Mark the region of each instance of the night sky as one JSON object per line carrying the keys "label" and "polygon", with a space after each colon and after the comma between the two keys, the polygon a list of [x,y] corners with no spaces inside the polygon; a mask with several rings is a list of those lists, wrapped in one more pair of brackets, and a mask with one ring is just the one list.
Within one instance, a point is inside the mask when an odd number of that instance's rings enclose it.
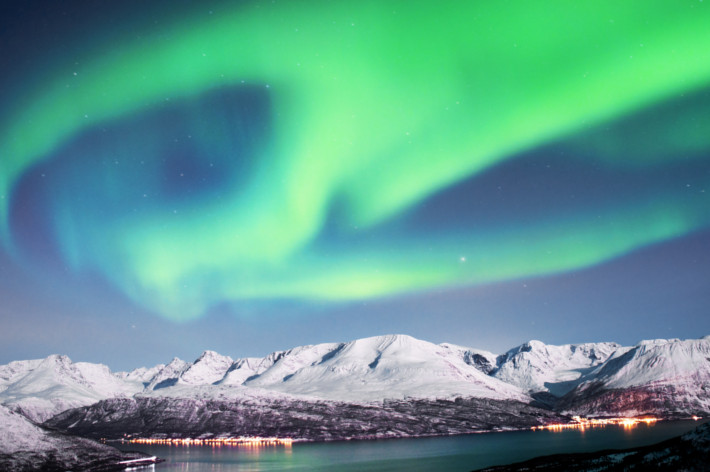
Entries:
{"label": "night sky", "polygon": [[446,341],[500,352],[532,338],[549,343],[608,341],[632,344],[644,338],[699,337],[710,331],[710,2],[681,0],[651,2],[407,1],[77,1],[5,1],[0,8],[0,336],[0,363],[58,353],[123,369],[169,361],[175,355],[191,361],[207,348],[235,357],[264,355],[275,349],[401,332],[434,342]]}

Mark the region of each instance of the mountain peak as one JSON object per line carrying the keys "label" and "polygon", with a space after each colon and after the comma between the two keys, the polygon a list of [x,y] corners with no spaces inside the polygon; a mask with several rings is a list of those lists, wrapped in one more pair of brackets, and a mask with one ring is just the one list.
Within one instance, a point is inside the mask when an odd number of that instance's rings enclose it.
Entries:
{"label": "mountain peak", "polygon": [[223,379],[234,362],[231,357],[221,355],[214,351],[207,350],[191,365],[189,366],[180,374],[178,382],[181,383],[196,385],[202,385],[215,383]]}
{"label": "mountain peak", "polygon": [[178,379],[183,372],[189,368],[190,364],[176,357],[174,357],[171,362],[158,371],[150,381],[147,387],[148,390],[152,390],[169,387],[174,385],[177,383]]}
{"label": "mountain peak", "polygon": [[415,396],[421,398],[462,396],[501,399],[530,400],[519,388],[490,377],[466,359],[466,350],[439,345],[416,339],[410,336],[394,334],[359,339],[344,343],[320,345],[286,351],[266,372],[244,382],[248,386],[257,386],[265,389],[310,396],[328,400],[366,402]]}
{"label": "mountain peak", "polygon": [[212,350],[205,350],[195,361],[195,363],[205,361],[217,359],[223,359],[227,358],[231,360],[231,358],[227,356],[224,356]]}
{"label": "mountain peak", "polygon": [[383,351],[393,347],[401,347],[418,345],[427,341],[422,341],[408,335],[398,334],[391,334],[387,335],[382,335],[354,340],[346,344],[357,344],[361,346],[368,346],[368,347]]}
{"label": "mountain peak", "polygon": [[68,365],[73,364],[71,360],[68,356],[64,355],[56,354],[52,354],[43,359],[42,363],[45,365],[59,364],[62,365]]}
{"label": "mountain peak", "polygon": [[596,343],[553,345],[548,345],[536,340],[532,340],[508,351],[498,359],[498,368],[491,374],[495,377],[518,386],[532,393],[547,392],[559,397],[575,387],[577,382],[581,380],[583,372],[606,361],[621,347],[614,343]]}

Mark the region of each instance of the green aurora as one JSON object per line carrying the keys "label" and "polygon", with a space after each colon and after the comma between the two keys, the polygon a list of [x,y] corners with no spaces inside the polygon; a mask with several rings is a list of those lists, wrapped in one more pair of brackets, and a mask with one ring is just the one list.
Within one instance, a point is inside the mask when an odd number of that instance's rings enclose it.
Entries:
{"label": "green aurora", "polygon": [[[187,15],[150,37],[112,44],[65,67],[44,71],[39,87],[23,89],[0,116],[0,233],[4,247],[18,258],[25,257],[11,217],[16,187],[34,168],[47,164],[95,129],[119,127],[173,103],[195,119],[185,126],[199,136],[213,136],[194,157],[229,170],[218,195],[209,192],[177,201],[166,198],[139,211],[126,207],[103,218],[92,204],[120,202],[129,182],[158,183],[162,177],[155,162],[166,134],[159,123],[131,131],[132,141],[101,155],[119,162],[139,154],[148,165],[140,174],[105,175],[98,185],[86,183],[95,174],[67,173],[46,215],[61,256],[74,272],[97,270],[138,303],[172,319],[190,319],[225,301],[287,299],[310,301],[351,301],[445,287],[471,285],[578,269],[599,263],[653,243],[687,234],[710,225],[710,195],[681,188],[625,198],[611,204],[588,202],[575,214],[555,214],[526,224],[468,225],[466,230],[398,232],[400,220],[442,192],[526,153],[552,145],[565,150],[566,159],[622,173],[672,168],[682,161],[703,169],[710,145],[710,100],[703,98],[710,85],[710,11],[704,2],[671,0],[645,4],[613,1],[475,2],[378,1],[246,3],[209,18]],[[268,138],[254,143],[247,172],[235,163],[233,121],[218,120],[217,130],[199,130],[200,117],[221,112],[205,106],[211,93],[250,88],[268,97]],[[99,203],[87,203],[65,186],[93,188],[103,194]],[[95,167],[98,150],[83,149],[81,159]],[[697,177],[700,186],[709,184],[707,173]],[[339,238],[326,235],[334,226]]]}

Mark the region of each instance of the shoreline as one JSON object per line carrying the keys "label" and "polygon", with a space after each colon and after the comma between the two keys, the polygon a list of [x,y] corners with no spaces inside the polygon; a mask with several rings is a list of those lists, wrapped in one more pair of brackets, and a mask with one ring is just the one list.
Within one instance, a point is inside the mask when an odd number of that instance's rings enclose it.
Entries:
{"label": "shoreline", "polygon": [[115,439],[104,439],[100,441],[106,444],[147,445],[157,445],[181,447],[274,447],[283,446],[290,447],[296,444],[313,444],[346,442],[438,438],[447,438],[459,436],[512,432],[537,431],[558,431],[572,429],[579,429],[617,427],[628,429],[643,425],[651,427],[659,422],[694,421],[699,425],[709,422],[710,418],[694,416],[677,417],[673,416],[650,418],[643,415],[639,417],[628,418],[618,417],[604,417],[582,418],[582,423],[573,419],[568,423],[561,424],[557,423],[528,427],[505,427],[472,431],[463,433],[414,435],[396,436],[391,435],[333,438],[322,439],[269,437],[268,438],[243,436],[237,437],[200,437],[196,438],[180,437],[143,437]]}

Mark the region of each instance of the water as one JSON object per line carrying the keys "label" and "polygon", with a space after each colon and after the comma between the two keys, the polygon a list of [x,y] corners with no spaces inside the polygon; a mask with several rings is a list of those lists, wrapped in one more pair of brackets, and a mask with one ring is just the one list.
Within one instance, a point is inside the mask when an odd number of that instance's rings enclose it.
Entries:
{"label": "water", "polygon": [[469,471],[473,469],[516,462],[543,455],[636,447],[651,444],[680,435],[698,426],[700,422],[687,421],[660,422],[654,425],[641,424],[632,429],[616,426],[588,429],[584,431],[571,429],[558,432],[546,431],[524,431],[467,435],[450,437],[319,443],[297,443],[290,447],[282,446],[259,447],[155,446],[128,444],[118,446],[125,450],[138,450],[164,458],[167,462],[154,466],[155,472],[181,471],[185,472],[268,471],[400,471]]}

